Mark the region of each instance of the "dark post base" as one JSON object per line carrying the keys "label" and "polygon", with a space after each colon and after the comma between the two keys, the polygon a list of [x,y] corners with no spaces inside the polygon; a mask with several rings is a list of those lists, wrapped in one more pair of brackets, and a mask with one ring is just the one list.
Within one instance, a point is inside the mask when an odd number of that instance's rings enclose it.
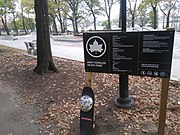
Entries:
{"label": "dark post base", "polygon": [[131,97],[123,98],[118,97],[118,98],[115,99],[114,103],[116,107],[124,109],[129,109],[133,107],[134,105],[134,103]]}

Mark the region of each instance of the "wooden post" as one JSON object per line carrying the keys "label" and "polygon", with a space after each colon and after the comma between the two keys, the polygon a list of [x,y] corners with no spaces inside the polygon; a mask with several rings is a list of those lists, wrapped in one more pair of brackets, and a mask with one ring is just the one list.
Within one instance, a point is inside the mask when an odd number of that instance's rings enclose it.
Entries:
{"label": "wooden post", "polygon": [[159,113],[158,128],[158,135],[164,135],[165,127],[166,117],[167,101],[168,97],[169,83],[169,79],[167,78],[162,78],[162,82],[160,99],[160,106]]}
{"label": "wooden post", "polygon": [[86,72],[86,86],[92,88],[93,90],[93,73],[91,72]]}
{"label": "wooden post", "polygon": [[[162,81],[160,100],[159,116],[158,123],[158,135],[164,135],[165,128],[166,118],[167,102],[168,97],[169,85],[169,78],[162,78]],[[174,28],[167,28],[166,31],[174,31]]]}
{"label": "wooden post", "polygon": [[[85,79],[86,83],[86,87],[90,87],[93,91],[93,73],[91,72],[86,72],[86,77],[85,75],[86,81]],[[97,116],[93,115],[93,121],[94,121],[93,125],[93,129],[95,129],[95,117]],[[95,108],[94,109],[95,111]],[[93,113],[94,113],[94,112],[93,111]]]}

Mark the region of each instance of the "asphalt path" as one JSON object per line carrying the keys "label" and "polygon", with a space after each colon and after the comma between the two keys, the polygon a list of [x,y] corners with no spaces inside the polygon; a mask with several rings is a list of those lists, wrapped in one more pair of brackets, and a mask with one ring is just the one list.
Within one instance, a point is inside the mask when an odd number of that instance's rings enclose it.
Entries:
{"label": "asphalt path", "polygon": [[0,135],[39,135],[41,127],[36,123],[41,116],[42,116],[38,110],[39,109],[34,108],[34,106],[29,106],[26,102],[17,92],[18,90],[6,82],[4,82],[0,81]]}
{"label": "asphalt path", "polygon": [[[77,37],[72,35],[64,35],[57,37],[60,39],[57,41],[53,39],[54,38],[58,38],[54,36],[53,38],[51,36],[51,45],[52,55],[55,56],[63,58],[75,60],[79,61],[84,62],[84,57],[83,42],[81,37]],[[180,32],[176,32],[175,35],[174,46],[172,63],[171,72],[171,79],[174,80],[180,81],[180,69],[179,71],[180,65]],[[26,50],[26,48],[24,42],[27,41],[31,41],[36,39],[36,35],[27,35],[25,36],[17,36],[18,40],[14,40],[13,42],[12,38],[11,38],[5,40],[1,40],[4,38],[1,37],[0,41],[0,45],[3,45],[12,47],[24,50]]]}
{"label": "asphalt path", "polygon": [[[63,40],[63,39],[67,37],[63,36],[61,36],[62,41],[55,41],[52,37],[51,40],[51,45],[52,55],[55,56],[56,56],[69,59],[80,61],[84,61],[83,45],[82,38],[81,41],[76,39],[81,37],[75,37],[71,35],[68,35],[69,38],[71,37],[71,41],[70,38],[68,42],[68,40]],[[36,40],[36,35],[27,35],[25,36],[17,36],[18,40],[14,40],[13,42],[12,37],[10,41],[10,38],[2,38],[6,40],[0,40],[0,45],[4,45],[7,46],[24,50],[26,50],[26,47],[24,43],[25,41],[28,42],[28,41],[31,42],[32,40]]]}

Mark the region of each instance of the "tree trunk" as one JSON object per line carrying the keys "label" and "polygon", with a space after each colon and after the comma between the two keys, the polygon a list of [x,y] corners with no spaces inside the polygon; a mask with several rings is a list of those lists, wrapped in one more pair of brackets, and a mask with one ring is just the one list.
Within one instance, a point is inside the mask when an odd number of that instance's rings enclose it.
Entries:
{"label": "tree trunk", "polygon": [[24,11],[22,6],[21,9],[21,14],[22,20],[23,28],[26,34],[27,34],[27,31],[25,26],[24,15]]}
{"label": "tree trunk", "polygon": [[3,17],[1,17],[2,23],[7,34],[8,35],[10,35],[9,30],[7,26],[7,24],[5,20],[4,21]]}
{"label": "tree trunk", "polygon": [[122,16],[121,12],[122,6],[122,2],[120,2],[119,13],[119,28],[123,27],[122,26]]}
{"label": "tree trunk", "polygon": [[162,24],[163,23],[162,27],[164,30],[165,26],[165,15],[163,15],[162,22],[163,20]]}
{"label": "tree trunk", "polygon": [[75,20],[75,33],[78,34],[79,33],[78,30],[78,23],[77,19],[78,20],[76,15]]}
{"label": "tree trunk", "polygon": [[132,14],[132,29],[135,25],[134,22],[135,20],[135,16],[136,15]]}
{"label": "tree trunk", "polygon": [[[60,24],[61,32],[64,33],[65,31],[64,27],[63,26],[63,22],[60,10],[60,8],[58,8],[58,17],[59,15],[58,19]],[[58,6],[58,1],[56,0],[55,1]]]}
{"label": "tree trunk", "polygon": [[67,31],[67,20],[62,21],[63,23],[64,32]]}
{"label": "tree trunk", "polygon": [[35,0],[35,6],[36,20],[37,38],[37,65],[34,70],[36,72],[39,74],[44,75],[42,74],[49,72],[47,71],[51,71],[58,72],[58,71],[53,62],[51,49],[50,44],[49,26],[48,11],[47,0]]}
{"label": "tree trunk", "polygon": [[152,7],[153,9],[154,17],[153,22],[154,20],[153,24],[154,22],[153,27],[155,30],[157,27],[157,14],[156,7]]}
{"label": "tree trunk", "polygon": [[28,14],[28,24],[31,32],[33,32],[33,22],[31,21],[30,14]]}
{"label": "tree trunk", "polygon": [[50,14],[51,17],[53,21],[53,32],[58,33],[57,25],[56,24],[55,17],[52,15],[54,14]]}
{"label": "tree trunk", "polygon": [[169,26],[170,13],[171,10],[169,10],[167,14],[166,23],[166,28],[170,27]]}
{"label": "tree trunk", "polygon": [[108,16],[108,29],[111,29],[111,25],[110,14]]}
{"label": "tree trunk", "polygon": [[92,16],[93,14],[94,24],[94,30],[96,30],[96,18],[93,10],[91,8]]}
{"label": "tree trunk", "polygon": [[73,30],[74,34],[76,34],[75,30],[76,32],[75,28],[76,29],[75,27],[75,23],[74,18],[70,18],[71,21],[73,26]]}
{"label": "tree trunk", "polygon": [[5,10],[4,21],[4,25],[3,23],[6,33],[8,34],[6,35],[10,35],[7,23],[7,11],[5,7]]}
{"label": "tree trunk", "polygon": [[13,11],[13,20],[14,28],[16,32],[16,35],[18,35],[18,31],[15,19],[16,17],[15,18],[15,13]]}
{"label": "tree trunk", "polygon": [[58,18],[60,24],[61,32],[64,33],[65,31],[64,26],[63,28],[63,23],[60,11],[59,7],[58,9],[58,13],[59,17],[58,16],[59,20]]}
{"label": "tree trunk", "polygon": [[111,28],[111,7],[109,7],[108,13],[109,11],[108,16],[108,26],[110,30]]}

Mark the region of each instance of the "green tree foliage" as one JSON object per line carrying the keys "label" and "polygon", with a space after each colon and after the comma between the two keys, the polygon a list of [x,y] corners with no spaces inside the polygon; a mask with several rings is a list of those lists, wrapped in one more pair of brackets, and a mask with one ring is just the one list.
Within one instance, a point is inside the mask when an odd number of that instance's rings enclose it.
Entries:
{"label": "green tree foliage", "polygon": [[149,21],[150,23],[150,12],[149,14],[145,5],[141,3],[140,5],[139,3],[138,9],[139,15],[137,19],[137,22],[140,27],[142,27],[142,28],[148,24]]}
{"label": "green tree foliage", "polygon": [[18,13],[17,14],[16,10],[15,6],[16,7],[17,0],[13,0],[13,1],[12,5],[13,3],[13,8],[11,12],[12,16],[12,20],[11,18],[13,25],[12,29],[16,32],[16,35],[18,35],[18,28],[17,27],[16,20]]}
{"label": "green tree foliage", "polygon": [[156,29],[158,25],[158,21],[156,20],[158,20],[158,16],[157,9],[158,5],[161,0],[146,0],[141,3],[144,4],[146,7],[151,6],[153,14],[153,18],[151,22],[152,22],[154,30],[155,29]]}
{"label": "green tree foliage", "polygon": [[160,9],[166,18],[166,28],[170,27],[169,26],[169,24],[170,16],[171,12],[175,7],[177,0],[164,0],[162,1],[161,1],[159,5]]}
{"label": "green tree foliage", "polygon": [[[60,32],[64,33],[66,29],[66,27],[67,15],[68,13],[69,15],[69,8],[66,2],[67,1],[61,0],[49,0],[48,3],[48,7],[50,18],[50,24],[52,27],[52,31],[56,33],[58,33],[58,31],[62,31]],[[57,24],[59,21],[60,26],[60,30],[59,29],[57,26],[58,26]],[[57,21],[58,19],[58,22]]]}
{"label": "green tree foliage", "polygon": [[14,8],[12,2],[14,1],[10,0],[1,0],[0,3],[0,16],[5,32],[6,30],[7,35],[10,35],[7,23],[7,15],[10,13],[8,12]]}
{"label": "green tree foliage", "polygon": [[137,11],[138,7],[138,3],[137,2],[139,1],[135,0],[133,4],[132,4],[131,0],[128,0],[129,5],[128,8],[129,6],[128,10],[131,16],[131,27],[134,27],[135,25],[135,20],[139,14],[137,13],[138,9]]}
{"label": "green tree foliage", "polygon": [[[33,25],[30,20],[31,20],[30,15],[30,14],[34,14],[34,0],[21,0],[21,16],[23,27],[23,29],[27,35],[28,31],[28,26],[30,26],[30,30],[33,31]],[[28,23],[25,23],[25,15],[27,15],[29,20]]]}
{"label": "green tree foliage", "polygon": [[111,14],[112,6],[119,1],[115,0],[103,0],[103,4],[102,2],[103,7],[102,8],[104,12],[107,17],[108,25],[107,29],[111,29]]}
{"label": "green tree foliage", "polygon": [[[69,24],[69,19],[72,23],[73,29],[74,29],[74,33],[78,33],[78,27],[84,28],[88,25],[94,25],[94,29],[96,29],[98,15],[104,15],[107,21],[107,25],[103,25],[108,29],[111,29],[111,24],[114,22],[111,19],[111,14],[113,14],[111,10],[113,6],[118,0],[48,0],[49,18],[50,23],[50,27],[53,32],[60,32],[58,31],[65,32]],[[179,0],[163,0],[165,1],[159,0],[143,0],[140,4],[135,0],[132,2],[131,0],[127,0],[127,16],[128,14],[127,20],[130,25],[134,27],[135,23],[142,27],[150,23],[153,28],[157,28],[158,24],[158,13],[164,14],[164,21],[166,18],[166,24],[165,28],[169,26],[169,21],[172,16],[176,17],[175,22],[179,22],[178,8],[176,8],[175,3],[177,1],[178,6]],[[10,28],[15,30],[18,35],[18,29],[25,30],[27,34],[31,30],[32,32],[35,28],[34,26],[35,22],[34,17],[35,19],[34,12],[34,0],[0,0],[0,20],[3,27],[1,28],[10,34],[9,29]],[[20,9],[16,10],[15,3],[20,1]],[[161,9],[162,13],[157,11],[161,11],[158,9]],[[176,24],[177,28],[180,25]],[[150,11],[151,8],[151,13]]]}
{"label": "green tree foliage", "polygon": [[86,4],[88,8],[87,7],[87,12],[91,15],[93,16],[93,21],[95,31],[96,29],[96,15],[100,15],[102,11],[102,7],[100,5],[100,1],[98,0],[84,0],[84,1]]}
{"label": "green tree foliage", "polygon": [[[26,25],[27,23],[26,27],[27,29],[31,29],[33,26],[33,30],[35,27],[35,23],[33,18],[30,18],[24,17],[24,21]],[[15,22],[16,24],[16,28],[19,30],[23,30],[23,26],[22,21],[19,17]],[[11,29],[14,29],[14,22],[11,22],[9,26]],[[32,25],[27,25],[30,23]]]}
{"label": "green tree foliage", "polygon": [[77,34],[78,32],[78,20],[81,19],[82,19],[81,13],[79,7],[80,9],[80,5],[82,1],[80,0],[66,0],[66,2],[70,10],[69,14],[68,12],[67,15],[72,22],[73,27],[74,31],[74,34]]}
{"label": "green tree foliage", "polygon": [[32,14],[30,13],[34,14],[34,0],[22,0],[21,3],[24,9],[24,12],[27,14]]}
{"label": "green tree foliage", "polygon": [[108,22],[108,20],[103,21],[101,22],[101,26],[102,26],[104,30],[109,29]]}
{"label": "green tree foliage", "polygon": [[[148,22],[150,27],[154,28],[155,30],[155,26],[153,25],[155,25],[154,20],[154,15],[153,11],[150,11],[149,14],[148,18],[149,16],[149,22]],[[157,25],[157,24],[156,23],[156,25]]]}
{"label": "green tree foliage", "polygon": [[65,2],[67,1],[61,0],[55,0],[57,4],[55,4],[59,7],[57,8],[58,10],[58,14],[57,18],[60,24],[61,31],[62,33],[66,31],[67,29],[67,18],[69,17],[67,17],[70,10],[67,3]]}
{"label": "green tree foliage", "polygon": [[48,12],[50,17],[49,22],[51,27],[52,25],[52,30],[51,28],[52,32],[58,33],[58,28],[57,27],[56,20],[58,13],[58,6],[59,6],[56,2],[58,1],[56,0],[49,0],[48,3]]}

